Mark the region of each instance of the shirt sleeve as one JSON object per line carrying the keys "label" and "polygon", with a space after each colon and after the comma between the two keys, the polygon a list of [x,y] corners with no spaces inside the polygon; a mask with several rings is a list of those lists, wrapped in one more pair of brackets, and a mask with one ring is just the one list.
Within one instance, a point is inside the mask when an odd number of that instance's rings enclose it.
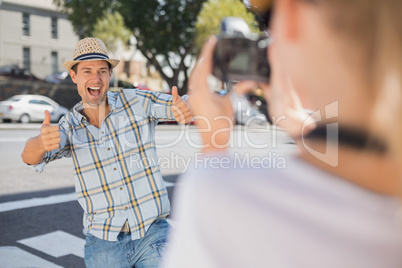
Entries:
{"label": "shirt sleeve", "polygon": [[63,118],[59,123],[60,138],[61,140],[59,147],[59,148],[46,153],[40,164],[34,165],[33,166],[36,172],[41,173],[43,172],[45,165],[54,160],[59,159],[63,157],[71,157],[71,153],[69,140],[68,135],[69,131],[67,130],[69,129],[68,124],[65,118]]}

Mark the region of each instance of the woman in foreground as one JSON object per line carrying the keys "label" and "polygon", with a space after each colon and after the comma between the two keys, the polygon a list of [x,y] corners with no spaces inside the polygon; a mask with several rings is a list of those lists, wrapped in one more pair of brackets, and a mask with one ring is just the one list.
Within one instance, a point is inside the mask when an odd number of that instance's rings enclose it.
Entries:
{"label": "woman in foreground", "polygon": [[[272,72],[271,85],[263,85],[271,114],[287,116],[280,124],[298,141],[300,154],[287,159],[286,169],[242,168],[234,165],[219,169],[206,165],[201,165],[184,175],[182,189],[178,191],[175,212],[177,224],[171,238],[172,246],[168,251],[165,264],[167,268],[190,267],[309,267],[365,267],[402,267],[401,167],[402,143],[401,101],[402,85],[402,2],[390,0],[373,1],[361,0],[281,0],[275,2],[272,24],[274,44],[268,49]],[[208,132],[206,120],[198,120],[197,125],[201,131],[206,158],[227,159],[227,146],[230,135],[226,130],[231,124],[217,116],[232,116],[232,109],[228,97],[222,97],[212,93],[206,81],[212,70],[212,54],[217,39],[211,38],[205,45],[190,80],[192,114],[207,118],[212,127]],[[291,101],[296,96],[313,111],[319,111],[315,128],[311,131],[298,114],[298,107]],[[240,92],[251,86],[248,81],[237,85]]]}

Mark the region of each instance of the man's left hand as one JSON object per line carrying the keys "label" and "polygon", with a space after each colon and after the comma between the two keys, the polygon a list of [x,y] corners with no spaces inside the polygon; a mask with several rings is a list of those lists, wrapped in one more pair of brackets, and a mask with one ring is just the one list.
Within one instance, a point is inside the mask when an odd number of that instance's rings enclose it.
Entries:
{"label": "man's left hand", "polygon": [[178,123],[183,124],[187,123],[192,120],[192,114],[189,107],[185,101],[178,95],[178,90],[176,86],[174,86],[173,88],[172,86],[172,91],[173,101],[171,109],[176,120]]}

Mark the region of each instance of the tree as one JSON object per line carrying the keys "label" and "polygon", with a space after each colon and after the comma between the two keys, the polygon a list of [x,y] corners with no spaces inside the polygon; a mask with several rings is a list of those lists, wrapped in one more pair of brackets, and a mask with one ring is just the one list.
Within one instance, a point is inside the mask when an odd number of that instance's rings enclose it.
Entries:
{"label": "tree", "polygon": [[[159,71],[162,77],[168,84],[170,88],[175,85],[178,85],[180,95],[187,91],[188,70],[191,65],[194,52],[195,22],[204,0],[116,0],[54,0],[56,4],[62,8],[68,15],[69,20],[71,21],[76,32],[81,37],[90,36],[94,34],[94,27],[98,20],[104,17],[107,13],[118,12],[122,15],[125,24],[138,40],[136,46],[153,66]],[[184,81],[179,85],[179,80]]]}
{"label": "tree", "polygon": [[123,18],[120,13],[116,12],[112,13],[108,13],[101,19],[99,19],[94,27],[93,36],[98,38],[103,41],[110,52],[115,52],[117,49],[118,42],[121,42],[121,44],[126,45],[129,43],[130,37],[132,33],[124,24]]}
{"label": "tree", "polygon": [[111,10],[114,5],[114,1],[104,0],[52,0],[63,11],[67,14],[68,18],[71,22],[76,33],[80,38],[88,37],[93,35],[94,28],[98,20],[99,19],[104,17],[104,15],[111,11]]}
{"label": "tree", "polygon": [[255,15],[249,11],[247,9],[246,5],[242,1],[236,0],[209,0],[204,4],[202,9],[200,12],[196,22],[196,35],[195,44],[197,51],[201,48],[203,44],[209,36],[219,34],[221,30],[220,25],[222,19],[229,16],[236,17],[240,17],[244,19],[249,26],[252,32],[259,33],[258,25],[255,19]]}

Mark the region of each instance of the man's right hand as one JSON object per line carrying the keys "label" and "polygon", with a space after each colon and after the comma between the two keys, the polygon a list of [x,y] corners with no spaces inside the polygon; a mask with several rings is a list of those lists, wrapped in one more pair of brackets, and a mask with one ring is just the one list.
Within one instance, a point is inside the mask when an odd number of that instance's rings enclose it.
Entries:
{"label": "man's right hand", "polygon": [[51,118],[50,112],[46,110],[45,113],[45,118],[42,124],[41,131],[41,136],[40,134],[43,149],[46,151],[51,151],[58,148],[61,141],[60,137],[59,126],[52,126],[50,122]]}

